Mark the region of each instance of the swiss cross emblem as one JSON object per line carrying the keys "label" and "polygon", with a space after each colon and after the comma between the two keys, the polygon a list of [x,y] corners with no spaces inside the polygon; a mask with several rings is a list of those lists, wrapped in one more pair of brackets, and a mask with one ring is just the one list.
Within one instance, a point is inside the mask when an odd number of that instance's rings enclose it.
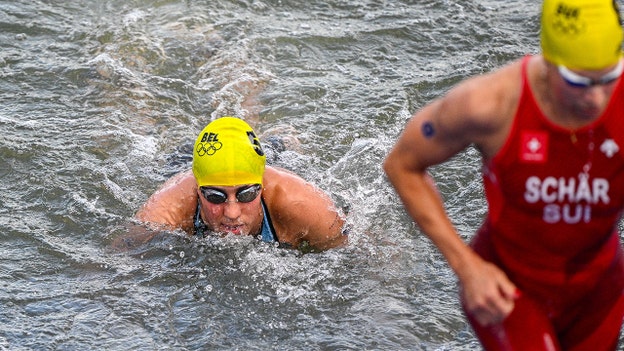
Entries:
{"label": "swiss cross emblem", "polygon": [[520,157],[521,161],[529,162],[542,163],[547,162],[548,140],[548,134],[544,132],[534,131],[524,131],[521,135],[521,142]]}

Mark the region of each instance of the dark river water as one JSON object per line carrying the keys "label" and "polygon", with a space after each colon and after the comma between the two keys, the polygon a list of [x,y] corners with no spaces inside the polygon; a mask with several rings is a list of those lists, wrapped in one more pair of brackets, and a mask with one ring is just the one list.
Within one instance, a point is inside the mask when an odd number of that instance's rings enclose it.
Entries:
{"label": "dark river water", "polygon": [[[0,350],[479,350],[479,346],[459,307],[456,279],[439,254],[407,216],[380,168],[382,161],[412,113],[466,77],[486,72],[527,54],[539,52],[539,1],[457,0],[307,0],[114,0],[108,1],[0,0]],[[295,171],[327,192],[345,211],[352,230],[349,246],[315,255],[268,246],[252,238],[189,238],[180,233],[160,233],[152,242],[132,252],[120,253],[109,248],[113,238],[132,229],[131,216],[166,178],[190,167],[188,146],[209,120],[231,114],[248,120],[263,140],[276,135],[291,141],[289,150],[271,155],[271,164]],[[470,149],[433,170],[453,220],[467,241],[478,227],[486,211],[479,174],[479,154]]]}

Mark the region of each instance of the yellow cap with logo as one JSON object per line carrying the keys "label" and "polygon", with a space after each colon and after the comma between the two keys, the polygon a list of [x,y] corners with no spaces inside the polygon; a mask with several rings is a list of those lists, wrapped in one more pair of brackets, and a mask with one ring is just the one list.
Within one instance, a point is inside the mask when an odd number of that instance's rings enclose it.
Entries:
{"label": "yellow cap with logo", "polygon": [[251,127],[241,119],[233,117],[223,117],[213,121],[204,128],[197,137],[194,147],[192,169],[199,186],[233,186],[247,184],[261,184],[265,168],[266,158],[260,144],[259,140]]}
{"label": "yellow cap with logo", "polygon": [[543,56],[554,65],[562,65],[572,69],[589,70],[600,70],[616,64],[622,55],[622,47],[623,33],[618,9],[615,0],[544,0],[542,9],[541,26],[541,44]]}

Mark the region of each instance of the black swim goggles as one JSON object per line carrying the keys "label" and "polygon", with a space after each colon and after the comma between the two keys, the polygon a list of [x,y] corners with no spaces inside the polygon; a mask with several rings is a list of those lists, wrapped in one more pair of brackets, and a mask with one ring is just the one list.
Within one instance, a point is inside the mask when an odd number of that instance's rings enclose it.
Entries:
{"label": "black swim goggles", "polygon": [[[231,202],[236,202],[247,203],[251,202],[257,198],[262,188],[261,184],[256,184],[244,187],[237,190],[235,196],[236,200]],[[199,188],[202,195],[207,201],[213,204],[220,204],[228,202],[228,195],[221,190],[211,187],[204,187]]]}

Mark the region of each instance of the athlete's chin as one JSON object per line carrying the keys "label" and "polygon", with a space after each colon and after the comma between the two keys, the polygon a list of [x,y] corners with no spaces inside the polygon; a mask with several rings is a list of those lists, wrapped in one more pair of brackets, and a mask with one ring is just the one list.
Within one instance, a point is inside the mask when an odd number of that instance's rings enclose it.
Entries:
{"label": "athlete's chin", "polygon": [[589,111],[583,115],[584,118],[589,121],[592,121],[598,118],[600,114],[598,113],[600,112],[595,111],[591,110],[593,111]]}
{"label": "athlete's chin", "polygon": [[599,117],[602,111],[601,109],[593,106],[585,106],[578,109],[578,115],[584,119],[587,120],[593,120]]}

